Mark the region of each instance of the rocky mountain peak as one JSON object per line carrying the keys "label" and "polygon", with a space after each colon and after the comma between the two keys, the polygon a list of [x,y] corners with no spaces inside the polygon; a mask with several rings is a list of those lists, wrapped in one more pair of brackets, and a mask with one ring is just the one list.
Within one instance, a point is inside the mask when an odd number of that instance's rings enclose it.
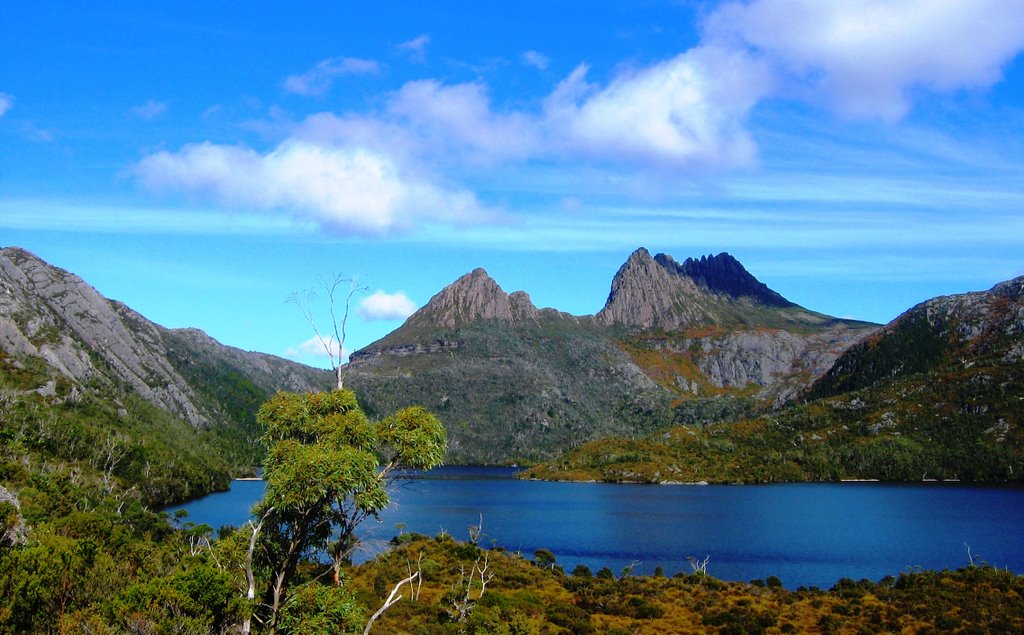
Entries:
{"label": "rocky mountain peak", "polygon": [[513,323],[536,318],[537,311],[526,292],[518,291],[509,296],[489,275],[483,268],[476,268],[471,272],[462,276],[432,297],[430,301],[410,318],[411,323],[426,323],[437,327],[452,328],[481,320],[495,320],[503,322]]}
{"label": "rocky mountain peak", "polygon": [[634,251],[614,276],[610,292],[604,308],[596,315],[598,321],[605,324],[618,324],[639,328],[666,327],[669,322],[698,320],[701,312],[693,306],[687,306],[679,301],[682,297],[699,295],[700,291],[691,280],[674,275],[656,261],[644,247]]}
{"label": "rocky mountain peak", "polygon": [[765,305],[777,307],[790,307],[795,305],[750,274],[738,260],[726,252],[715,255],[705,255],[698,259],[688,258],[680,265],[671,256],[661,253],[656,255],[654,259],[669,271],[692,279],[699,285],[713,292],[736,298],[746,297]]}
{"label": "rocky mountain peak", "polygon": [[740,262],[727,253],[689,258],[681,264],[668,255],[660,253],[653,257],[645,248],[633,252],[614,277],[611,291],[605,306],[597,316],[598,322],[642,329],[660,328],[668,330],[683,329],[699,325],[752,324],[793,319],[776,316],[762,309],[786,309],[797,306],[767,287],[747,271]]}

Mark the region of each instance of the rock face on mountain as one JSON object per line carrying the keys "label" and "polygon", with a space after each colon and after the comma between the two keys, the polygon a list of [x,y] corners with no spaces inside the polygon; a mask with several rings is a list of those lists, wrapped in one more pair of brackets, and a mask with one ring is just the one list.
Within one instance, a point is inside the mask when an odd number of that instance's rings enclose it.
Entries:
{"label": "rock face on mountain", "polygon": [[237,374],[268,395],[278,389],[307,390],[331,385],[324,372],[274,357],[225,347],[196,329],[168,330],[153,323],[123,304],[107,299],[76,275],[50,265],[23,249],[11,247],[0,250],[0,352],[12,357],[27,356],[40,358],[76,386],[96,381],[122,385],[155,406],[179,416],[194,427],[203,428],[230,423],[226,405],[215,398],[217,375]]}
{"label": "rock face on mountain", "polygon": [[687,277],[711,291],[735,298],[748,298],[767,306],[784,307],[796,306],[750,274],[737,260],[727,253],[722,252],[716,256],[703,256],[699,259],[687,258],[681,266],[672,257],[665,254],[657,254],[654,259],[665,268]]}
{"label": "rock face on mountain", "polygon": [[809,311],[787,300],[751,275],[740,263],[727,253],[687,260],[681,265],[670,256],[662,254],[652,257],[646,249],[640,248],[633,253],[615,275],[607,302],[596,318],[601,324],[622,326],[632,330],[656,330],[673,331],[702,326],[770,326],[786,328],[827,325],[838,321],[833,318]]}
{"label": "rock face on mountain", "polygon": [[[753,482],[858,479],[906,481],[941,480],[996,482],[1024,480],[1024,293],[1024,277],[1018,277],[986,291],[934,298],[912,308],[889,324],[848,348],[810,389],[781,408],[737,417],[741,425],[716,425],[701,430],[689,425],[664,429],[641,440],[610,438],[582,445],[555,462],[534,467],[526,475],[530,478],[650,482],[678,481]],[[765,349],[758,354],[733,359],[742,369],[724,369],[726,373],[754,378],[780,362],[775,353]],[[746,339],[747,334],[733,334],[724,337]]]}
{"label": "rock face on mountain", "polygon": [[630,256],[614,277],[606,307],[595,316],[573,316],[550,309],[536,309],[522,290],[508,294],[480,268],[445,287],[396,331],[351,356],[347,385],[354,387],[369,410],[381,413],[417,402],[437,411],[449,427],[452,460],[489,462],[544,458],[584,441],[613,434],[630,435],[664,426],[674,418],[673,402],[747,396],[775,404],[791,396],[829,368],[839,353],[876,325],[839,320],[803,309],[767,288],[727,254],[679,263],[662,253],[653,258],[642,248]]}
{"label": "rock face on mountain", "polygon": [[460,278],[436,295],[429,304],[429,310],[410,317],[411,324],[423,320],[436,327],[453,328],[481,320],[492,320],[507,324],[522,324],[536,319],[537,311],[525,292],[517,292],[511,295],[505,293],[483,268],[478,268]]}

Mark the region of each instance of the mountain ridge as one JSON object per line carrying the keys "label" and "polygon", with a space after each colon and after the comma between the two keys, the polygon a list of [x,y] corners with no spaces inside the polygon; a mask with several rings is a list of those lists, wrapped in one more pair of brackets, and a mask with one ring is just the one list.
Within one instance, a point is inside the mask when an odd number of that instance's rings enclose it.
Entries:
{"label": "mountain ridge", "polygon": [[607,438],[580,446],[552,462],[538,466],[526,476],[554,480],[757,482],[849,479],[1003,481],[1024,481],[1024,420],[1020,406],[1024,398],[1024,279],[1023,275],[981,291],[937,297],[918,304],[841,353],[831,368],[784,408],[701,429],[690,426],[676,426],[642,438]]}
{"label": "mountain ridge", "polygon": [[[773,403],[790,398],[826,369],[842,350],[876,325],[823,316],[791,303],[752,276],[729,254],[687,260],[683,266],[662,253],[660,263],[644,247],[634,251],[614,276],[605,307],[595,315],[575,316],[549,308],[537,309],[523,290],[508,294],[480,267],[443,288],[396,330],[351,355],[347,381],[356,388],[372,412],[403,406],[414,400],[446,411],[452,421],[453,459],[472,461],[532,460],[553,454],[557,443],[576,444],[607,432],[637,433],[664,425],[677,415],[675,402],[705,401],[722,397],[748,397]],[[488,432],[488,426],[505,430],[505,437],[520,439],[503,451],[502,436]],[[718,412],[720,405],[707,403],[705,407]]]}

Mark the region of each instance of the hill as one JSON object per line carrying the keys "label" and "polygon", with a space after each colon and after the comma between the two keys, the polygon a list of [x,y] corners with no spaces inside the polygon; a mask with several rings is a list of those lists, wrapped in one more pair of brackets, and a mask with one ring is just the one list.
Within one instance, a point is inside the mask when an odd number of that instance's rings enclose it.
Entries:
{"label": "hill", "polygon": [[777,412],[731,424],[724,423],[702,428],[679,426],[642,439],[606,439],[582,446],[557,461],[537,467],[528,476],[538,478],[642,481],[733,482],[795,480],[879,479],[886,480],[950,479],[976,481],[1017,481],[1024,478],[1024,435],[1021,414],[1024,393],[1024,280],[1024,276],[997,285],[988,291],[935,298],[910,309],[888,325],[848,349],[822,377],[806,390],[801,400]]}
{"label": "hill", "polygon": [[73,469],[111,484],[114,479],[135,484],[148,500],[157,503],[225,487],[229,474],[252,470],[260,456],[252,444],[255,410],[273,391],[320,389],[331,386],[328,373],[271,356],[225,347],[196,329],[170,330],[155,324],[121,303],[107,299],[76,275],[50,265],[25,250],[13,247],[0,250],[0,385],[3,389],[0,430],[5,442],[0,458],[0,477],[9,482],[24,479],[37,469]]}
{"label": "hill", "polygon": [[670,257],[637,249],[615,274],[605,307],[594,316],[574,316],[548,308],[537,308],[523,290],[508,294],[481,268],[448,285],[393,333],[351,355],[347,378],[369,413],[382,413],[418,402],[438,413],[449,429],[451,461],[488,463],[530,461],[547,458],[586,441],[610,435],[638,436],[678,421],[712,421],[773,405],[809,386],[852,343],[877,326],[833,318],[797,306],[761,283],[727,253],[678,263]]}

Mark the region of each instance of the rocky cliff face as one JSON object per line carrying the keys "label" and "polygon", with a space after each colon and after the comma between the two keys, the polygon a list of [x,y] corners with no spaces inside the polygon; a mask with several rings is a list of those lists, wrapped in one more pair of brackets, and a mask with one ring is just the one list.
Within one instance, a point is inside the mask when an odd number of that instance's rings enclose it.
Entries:
{"label": "rocky cliff face", "polygon": [[598,322],[607,325],[621,325],[632,328],[647,329],[659,328],[669,330],[706,323],[714,319],[707,306],[718,301],[703,290],[689,277],[678,275],[653,259],[646,249],[641,248],[633,253],[614,276],[610,293],[604,308],[595,316]]}
{"label": "rocky cliff face", "polygon": [[784,307],[791,307],[795,305],[757,279],[745,269],[741,263],[724,251],[716,256],[703,256],[699,259],[687,258],[681,266],[672,257],[665,254],[657,254],[654,259],[666,269],[682,276],[689,278],[699,285],[714,293],[718,293],[737,299],[744,297],[767,306]]}
{"label": "rocky cliff face", "polygon": [[508,294],[480,268],[444,288],[394,332],[352,355],[345,384],[353,387],[370,414],[383,414],[410,404],[421,404],[437,412],[449,430],[449,460],[468,462],[500,462],[548,457],[596,435],[613,433],[653,426],[653,412],[667,413],[667,398],[613,341],[602,335],[589,318],[581,319],[550,309],[537,309],[523,290]]}
{"label": "rocky cliff face", "polygon": [[159,327],[122,303],[108,300],[78,276],[49,265],[26,250],[11,247],[0,250],[0,348],[6,355],[38,357],[77,386],[93,381],[120,383],[152,404],[187,420],[193,427],[204,428],[224,422],[222,405],[204,395],[210,392],[200,372],[188,373],[202,364],[230,368],[269,393],[278,389],[308,389],[322,387],[321,372],[285,360],[225,347],[196,329],[173,331]]}
{"label": "rocky cliff face", "polygon": [[528,320],[536,314],[536,310],[525,293],[520,292],[514,300],[480,267],[463,276],[434,296],[420,312],[410,318],[411,322],[427,321],[436,326],[444,328],[451,328],[481,320],[494,320],[509,324],[519,321]]}
{"label": "rocky cliff face", "polygon": [[706,325],[794,328],[818,326],[836,322],[835,318],[809,311],[787,300],[751,275],[740,263],[726,253],[699,259],[688,259],[681,265],[668,255],[662,254],[652,257],[646,249],[640,248],[634,252],[616,274],[605,306],[595,317],[602,324],[623,327],[632,331],[648,330],[676,331]]}

